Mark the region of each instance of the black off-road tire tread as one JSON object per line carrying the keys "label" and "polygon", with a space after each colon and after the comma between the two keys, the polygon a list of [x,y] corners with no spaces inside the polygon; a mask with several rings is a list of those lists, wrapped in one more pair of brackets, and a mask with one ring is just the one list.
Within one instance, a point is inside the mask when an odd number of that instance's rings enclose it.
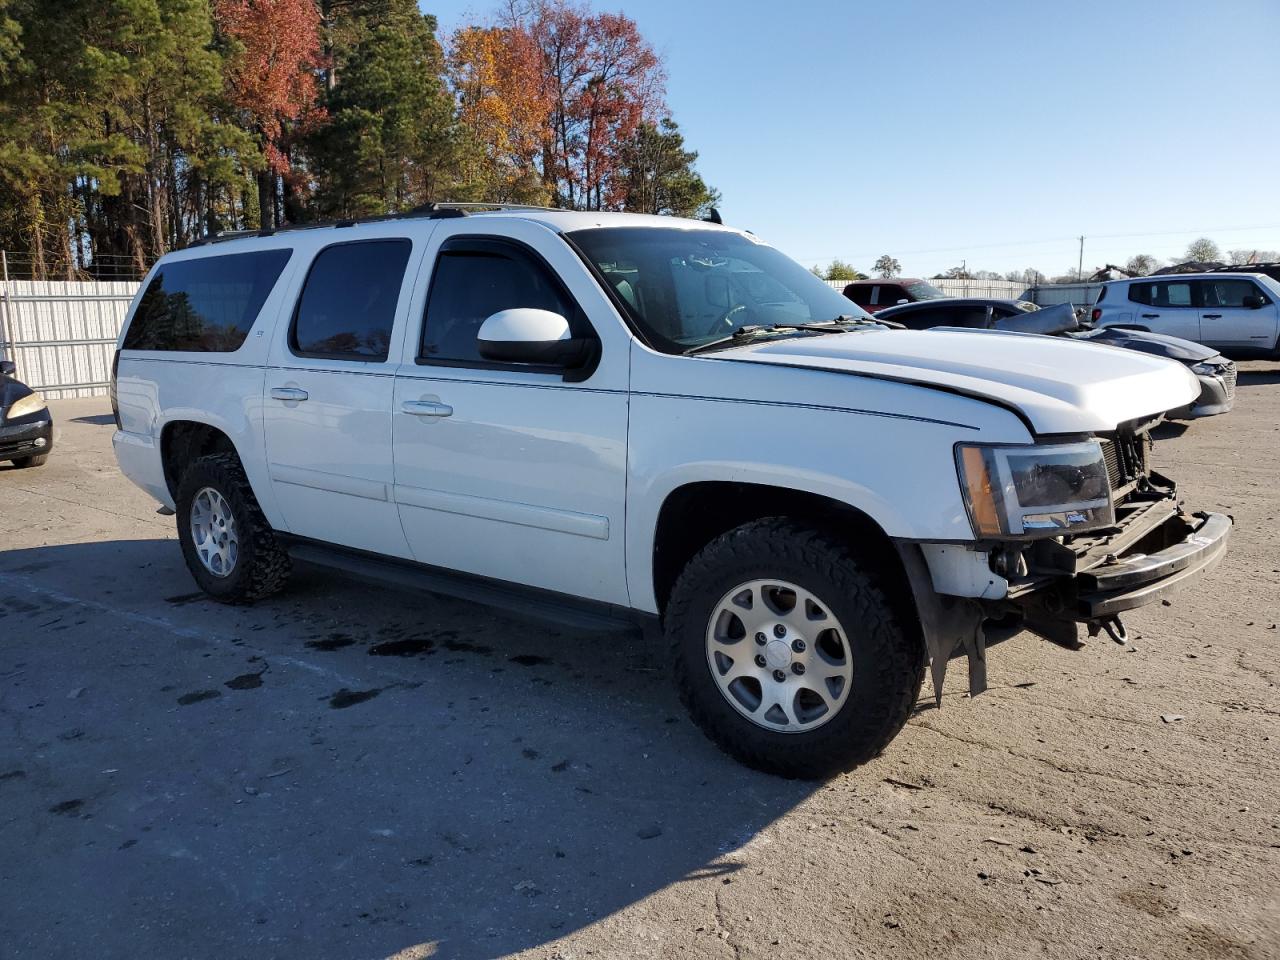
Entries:
{"label": "black off-road tire tread", "polygon": [[[889,600],[856,552],[841,540],[790,519],[780,517],[757,520],[725,533],[698,552],[678,577],[665,613],[664,625],[673,660],[678,695],[701,730],[724,751],[750,767],[791,778],[820,779],[851,769],[877,756],[905,725],[917,700],[924,679],[926,662],[921,638],[898,623]],[[722,594],[707,598],[707,589],[728,566],[756,564],[771,557],[797,564],[826,580],[838,593],[843,612],[840,618],[853,643],[874,654],[857,658],[856,673],[872,672],[872,699],[853,703],[854,689],[837,717],[808,734],[769,733],[733,711],[712,681],[704,660],[706,619],[692,608],[714,604]],[[697,632],[697,655],[691,665],[684,636],[689,628]],[[849,709],[862,716],[852,728],[848,728]],[[690,670],[702,670],[707,676],[694,676]]]}
{"label": "black off-road tire tread", "polygon": [[23,469],[41,466],[47,462],[49,454],[45,453],[21,458],[13,459],[11,462],[16,468]]}
{"label": "black off-road tire tread", "polygon": [[[183,472],[176,500],[179,536],[182,541],[184,559],[198,585],[214,600],[231,605],[249,604],[278,592],[284,587],[291,573],[291,558],[280,544],[254,496],[251,485],[236,454],[224,452],[206,455],[194,460]],[[205,583],[211,579],[187,546],[190,503],[198,487],[214,486],[229,500],[234,513],[240,541],[239,568],[225,584],[232,588],[222,592],[211,591]]]}

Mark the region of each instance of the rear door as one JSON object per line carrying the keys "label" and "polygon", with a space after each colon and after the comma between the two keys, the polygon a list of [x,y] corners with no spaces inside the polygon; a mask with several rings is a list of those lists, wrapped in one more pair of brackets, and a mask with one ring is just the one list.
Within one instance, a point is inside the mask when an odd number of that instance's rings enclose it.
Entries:
{"label": "rear door", "polygon": [[[1228,347],[1262,349],[1270,349],[1276,342],[1277,310],[1272,298],[1252,280],[1247,278],[1225,276],[1220,279],[1205,279],[1197,281],[1200,291],[1200,332],[1202,342],[1221,348]],[[1263,306],[1259,308],[1245,307],[1245,299],[1251,297],[1263,297]]]}
{"label": "rear door", "polygon": [[1135,307],[1134,325],[1151,331],[1196,341],[1200,340],[1200,315],[1196,282],[1191,280],[1170,279],[1135,281],[1129,285],[1129,297]]}
{"label": "rear door", "polygon": [[414,274],[410,266],[420,259],[424,240],[392,234],[326,244],[316,251],[302,283],[288,323],[279,323],[266,376],[264,427],[269,477],[289,533],[390,556],[406,557],[409,553],[392,495],[393,471],[391,411],[396,370]]}

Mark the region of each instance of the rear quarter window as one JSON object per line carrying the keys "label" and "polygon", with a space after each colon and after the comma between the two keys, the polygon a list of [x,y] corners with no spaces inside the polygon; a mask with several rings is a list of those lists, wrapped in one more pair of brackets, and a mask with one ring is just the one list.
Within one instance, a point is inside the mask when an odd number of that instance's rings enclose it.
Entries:
{"label": "rear quarter window", "polygon": [[232,352],[240,348],[292,253],[288,248],[180,260],[161,264],[145,289],[123,342],[123,349],[204,352]]}

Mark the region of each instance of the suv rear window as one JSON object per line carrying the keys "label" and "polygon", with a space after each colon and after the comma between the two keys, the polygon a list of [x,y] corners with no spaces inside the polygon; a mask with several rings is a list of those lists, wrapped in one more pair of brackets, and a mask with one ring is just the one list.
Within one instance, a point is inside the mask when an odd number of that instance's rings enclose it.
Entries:
{"label": "suv rear window", "polygon": [[296,355],[332,359],[377,362],[387,359],[393,324],[412,244],[407,238],[350,242],[332,245],[321,250],[314,259],[296,307],[290,335],[290,347]]}
{"label": "suv rear window", "polygon": [[123,343],[123,349],[206,352],[233,352],[241,346],[291,254],[291,250],[281,249],[180,260],[161,264],[142,295]]}

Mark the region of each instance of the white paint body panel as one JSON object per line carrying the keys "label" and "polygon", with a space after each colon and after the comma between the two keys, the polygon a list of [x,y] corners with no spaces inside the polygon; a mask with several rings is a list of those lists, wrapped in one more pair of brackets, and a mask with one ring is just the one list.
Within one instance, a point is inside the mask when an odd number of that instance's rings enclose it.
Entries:
{"label": "white paint body panel", "polygon": [[[566,383],[559,374],[414,363],[418,335],[409,336],[396,386],[394,423],[396,474],[395,492],[405,533],[416,561],[624,606],[629,604],[624,562],[624,541],[627,473],[628,355],[630,336],[584,266],[564,243],[544,225],[517,219],[477,224],[469,218],[441,222],[426,258],[429,265],[440,245],[452,237],[481,234],[514,240],[535,250],[561,279],[592,322],[602,342],[600,364],[585,383]],[[424,401],[446,403],[454,412],[445,417],[420,417],[404,412],[405,403]]]}
{"label": "white paint body panel", "polygon": [[1018,408],[1041,434],[1079,433],[1111,430],[1124,421],[1155,415],[1193,401],[1200,393],[1199,381],[1179,362],[1114,347],[1101,352],[1098,346],[1064,339],[986,331],[934,330],[873,330],[809,339],[789,339],[742,347],[720,355],[765,364],[806,366],[922,382],[986,398]]}

